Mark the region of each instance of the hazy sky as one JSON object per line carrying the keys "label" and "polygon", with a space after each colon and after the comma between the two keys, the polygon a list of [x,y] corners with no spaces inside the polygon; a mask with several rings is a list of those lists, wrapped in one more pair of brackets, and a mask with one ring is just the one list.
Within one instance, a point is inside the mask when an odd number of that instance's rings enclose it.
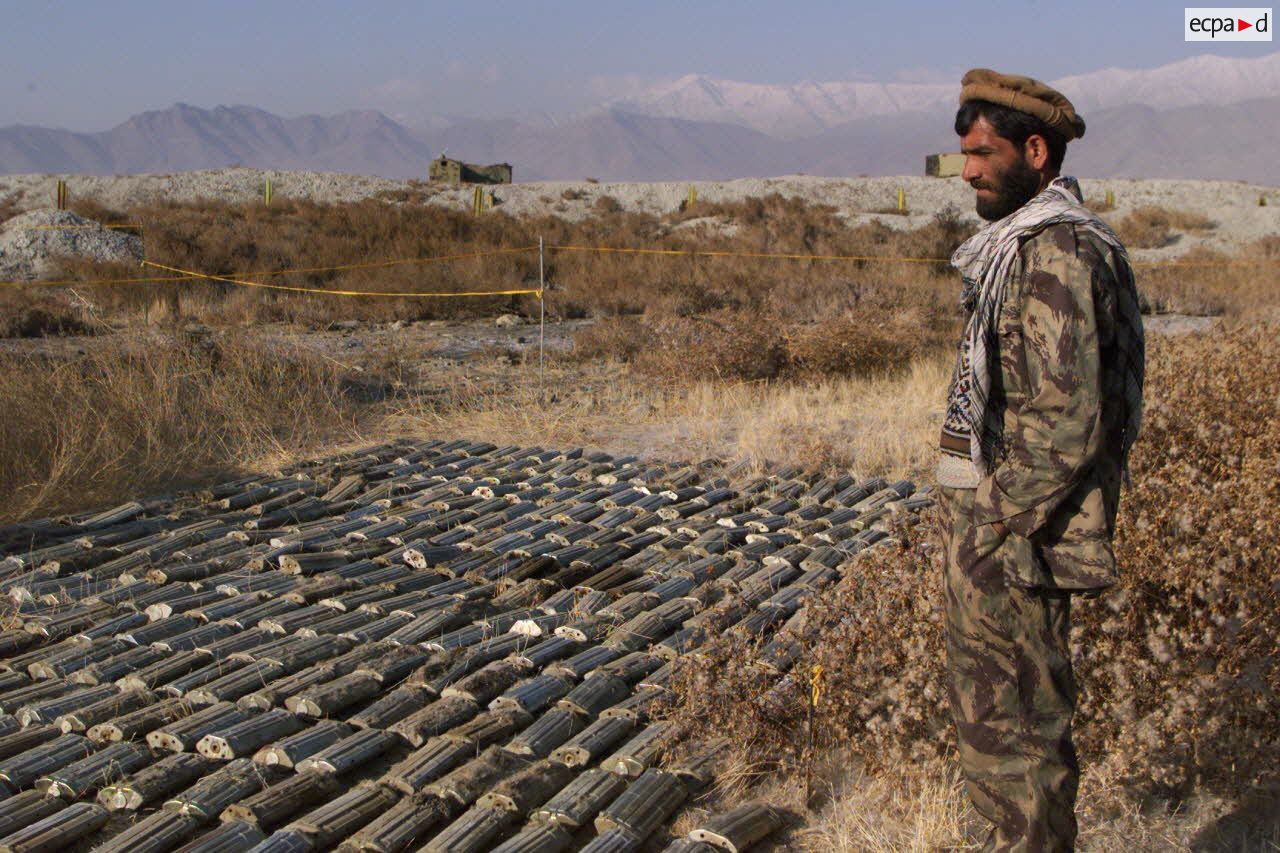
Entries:
{"label": "hazy sky", "polygon": [[1046,79],[1109,67],[1152,67],[1206,52],[1243,57],[1272,53],[1274,45],[1184,43],[1182,4],[1146,2],[966,2],[962,0],[884,3],[724,0],[544,0],[540,2],[271,2],[173,2],[0,0],[0,126],[16,122],[102,131],[138,112],[182,101],[203,107],[248,103],[286,116],[376,108],[412,125],[433,113],[486,117],[543,111],[563,114],[688,72],[763,83],[841,80],[954,80],[967,67],[981,65]]}

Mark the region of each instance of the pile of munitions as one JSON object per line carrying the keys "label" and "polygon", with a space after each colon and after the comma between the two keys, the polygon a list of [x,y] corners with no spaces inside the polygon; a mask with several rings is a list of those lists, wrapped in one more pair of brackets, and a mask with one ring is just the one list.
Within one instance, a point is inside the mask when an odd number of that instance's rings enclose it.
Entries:
{"label": "pile of munitions", "polygon": [[[678,810],[713,781],[722,742],[692,739],[659,714],[676,660],[726,631],[765,642],[759,664],[784,678],[798,650],[779,628],[798,619],[806,599],[836,579],[852,555],[886,537],[884,520],[930,502],[907,482],[812,476],[791,468],[760,477],[713,463],[662,465],[600,454],[460,441],[403,442],[329,458],[187,495],[126,504],[97,514],[6,525],[0,534],[0,851],[401,851],[629,851],[653,844]],[[708,818],[670,851],[741,850],[779,828],[783,816],[765,803]]]}

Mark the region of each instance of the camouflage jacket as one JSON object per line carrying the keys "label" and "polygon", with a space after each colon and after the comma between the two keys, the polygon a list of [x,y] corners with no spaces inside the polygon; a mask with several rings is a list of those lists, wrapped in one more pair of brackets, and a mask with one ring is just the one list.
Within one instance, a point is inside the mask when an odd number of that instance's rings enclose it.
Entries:
{"label": "camouflage jacket", "polygon": [[990,403],[1002,413],[1004,432],[992,472],[980,482],[974,497],[973,524],[1005,523],[1011,534],[1002,546],[1023,552],[1011,554],[1019,576],[1007,580],[1020,586],[1086,590],[1112,585],[1118,577],[1112,545],[1121,482],[1124,384],[1125,332],[1118,322],[1119,274],[1110,246],[1068,224],[1055,224],[1028,238],[1022,245],[998,319],[998,370],[993,369]]}

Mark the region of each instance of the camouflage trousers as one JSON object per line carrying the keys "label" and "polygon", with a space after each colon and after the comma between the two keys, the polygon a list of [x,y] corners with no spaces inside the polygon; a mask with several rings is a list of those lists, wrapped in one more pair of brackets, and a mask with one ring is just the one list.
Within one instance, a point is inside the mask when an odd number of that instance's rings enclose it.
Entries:
{"label": "camouflage trousers", "polygon": [[942,489],[943,535],[946,548],[945,607],[950,699],[967,792],[976,810],[993,825],[986,850],[1040,852],[1073,850],[1076,833],[1074,810],[1078,780],[1078,765],[1070,731],[1077,694],[1068,649],[1070,599],[1066,592],[1023,588],[1006,582],[1006,577],[1031,576],[1030,572],[1018,572],[1011,561],[1036,559],[1029,541],[1013,534],[1001,542],[992,525],[972,525],[973,490]]}

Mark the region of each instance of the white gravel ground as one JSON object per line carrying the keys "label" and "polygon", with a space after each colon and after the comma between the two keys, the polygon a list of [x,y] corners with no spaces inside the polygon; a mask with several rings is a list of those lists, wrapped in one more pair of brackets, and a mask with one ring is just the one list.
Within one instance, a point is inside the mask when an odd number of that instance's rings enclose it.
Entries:
{"label": "white gravel ground", "polygon": [[107,228],[68,211],[48,210],[34,210],[18,215],[0,224],[0,280],[26,280],[47,277],[60,257],[77,257],[100,261],[136,262],[143,257],[142,241],[136,236]]}

